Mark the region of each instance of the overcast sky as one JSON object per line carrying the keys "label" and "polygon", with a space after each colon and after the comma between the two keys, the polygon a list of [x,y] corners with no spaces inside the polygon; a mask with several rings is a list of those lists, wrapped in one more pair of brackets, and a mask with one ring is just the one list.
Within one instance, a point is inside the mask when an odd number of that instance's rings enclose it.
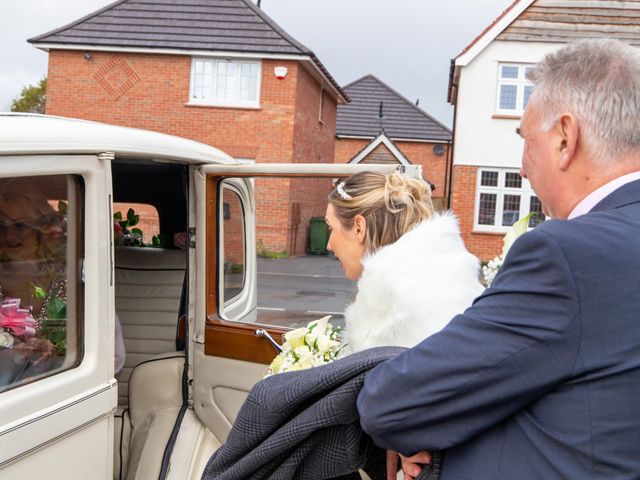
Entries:
{"label": "overcast sky", "polygon": [[[420,98],[420,107],[448,126],[452,125],[452,107],[446,103],[446,96],[450,61],[510,4],[512,0],[452,0],[445,2],[430,0],[262,0],[262,9],[284,28],[288,33],[314,51],[340,85],[345,85],[367,74],[375,75],[412,101]],[[69,23],[111,3],[109,0],[0,0],[0,111],[10,109],[11,101],[17,96],[24,85],[33,84],[47,74],[47,54],[31,46],[25,40]]]}

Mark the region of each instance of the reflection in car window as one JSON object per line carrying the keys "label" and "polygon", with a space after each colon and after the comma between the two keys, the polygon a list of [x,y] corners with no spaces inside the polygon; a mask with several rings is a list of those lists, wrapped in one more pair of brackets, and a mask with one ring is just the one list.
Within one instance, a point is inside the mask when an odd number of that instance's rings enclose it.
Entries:
{"label": "reflection in car window", "polygon": [[79,363],[81,350],[78,339],[80,286],[78,265],[82,244],[82,184],[80,178],[64,175],[42,177],[6,178],[0,179],[0,392],[70,368]]}
{"label": "reflection in car window", "polygon": [[223,296],[225,305],[234,300],[243,291],[245,280],[245,224],[243,206],[239,195],[235,191],[225,185],[222,190],[222,231],[221,235],[223,239],[223,259],[224,287]]}
{"label": "reflection in car window", "polygon": [[[244,236],[234,202],[240,200],[229,180],[224,180],[216,200],[218,207],[221,255],[219,265],[219,278],[224,280],[224,289],[220,289],[221,300],[219,312],[223,319],[275,327],[296,328],[330,314],[332,325],[343,326],[343,310],[351,303],[356,283],[346,279],[339,262],[326,248],[328,237],[327,225],[324,221],[328,195],[333,187],[332,178],[303,177],[289,178],[258,178],[252,181],[255,193],[255,219],[251,216],[253,212],[247,207],[246,222],[255,227],[255,239]],[[253,268],[247,268],[244,289],[240,291],[242,275],[232,252],[239,239],[245,241],[244,252],[250,252],[251,257],[244,260],[257,267],[255,281],[248,273],[253,273]]]}

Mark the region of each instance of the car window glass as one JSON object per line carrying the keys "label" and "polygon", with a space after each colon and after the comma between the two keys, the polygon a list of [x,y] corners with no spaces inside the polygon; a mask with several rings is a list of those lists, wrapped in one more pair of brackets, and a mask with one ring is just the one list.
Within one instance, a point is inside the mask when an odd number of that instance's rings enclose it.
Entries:
{"label": "car window glass", "polygon": [[223,219],[224,243],[223,257],[225,264],[223,318],[270,326],[296,328],[326,315],[332,315],[331,323],[342,326],[344,309],[352,300],[355,290],[355,282],[346,279],[339,262],[333,254],[327,250],[329,231],[324,219],[328,195],[333,187],[332,178],[276,178],[255,178],[253,182],[255,195],[255,251],[253,259],[257,271],[256,286],[257,306],[250,314],[238,311],[237,315],[229,315],[228,301],[237,291],[242,277],[240,268],[232,252],[237,250],[237,242],[242,238],[239,224],[235,224],[234,202],[237,197],[227,188],[222,188],[223,211],[230,217]]}
{"label": "car window glass", "polygon": [[241,293],[245,284],[245,269],[246,265],[245,254],[245,216],[243,206],[239,194],[231,186],[223,186],[222,191],[221,231],[223,250],[223,279],[224,287],[223,294],[225,307],[235,300]]}
{"label": "car window glass", "polygon": [[80,363],[82,348],[81,342],[83,289],[81,272],[83,245],[83,185],[80,177],[68,175],[54,175],[43,177],[0,178],[0,391],[16,387],[76,366]]}

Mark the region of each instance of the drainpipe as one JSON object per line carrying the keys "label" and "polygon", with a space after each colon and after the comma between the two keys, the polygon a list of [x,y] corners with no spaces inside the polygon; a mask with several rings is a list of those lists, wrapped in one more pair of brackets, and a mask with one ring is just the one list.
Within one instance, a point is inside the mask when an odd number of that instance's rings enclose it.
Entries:
{"label": "drainpipe", "polygon": [[453,116],[452,139],[448,153],[448,170],[446,174],[447,188],[447,208],[451,210],[452,196],[452,188],[453,166],[453,159],[455,140],[457,117],[457,89],[458,85],[453,83],[454,79],[455,60],[451,59],[451,89],[456,88],[456,99],[453,105],[454,109]]}
{"label": "drainpipe", "polygon": [[453,165],[453,158],[455,139],[456,128],[457,108],[457,100],[454,106],[453,124],[452,131],[452,139],[448,151],[448,167],[446,175],[447,187],[447,208],[451,210],[452,194],[452,187]]}

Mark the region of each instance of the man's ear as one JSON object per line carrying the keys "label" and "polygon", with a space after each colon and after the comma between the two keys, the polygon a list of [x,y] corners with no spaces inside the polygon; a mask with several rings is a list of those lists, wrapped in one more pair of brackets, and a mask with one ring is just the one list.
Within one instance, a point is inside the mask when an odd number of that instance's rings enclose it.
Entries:
{"label": "man's ear", "polygon": [[556,126],[557,132],[559,136],[559,169],[563,171],[568,168],[575,155],[578,143],[579,131],[579,127],[577,119],[572,113],[563,113],[560,118]]}
{"label": "man's ear", "polygon": [[356,238],[360,243],[364,243],[366,236],[366,219],[361,215],[359,214],[354,217],[354,222],[353,227]]}

